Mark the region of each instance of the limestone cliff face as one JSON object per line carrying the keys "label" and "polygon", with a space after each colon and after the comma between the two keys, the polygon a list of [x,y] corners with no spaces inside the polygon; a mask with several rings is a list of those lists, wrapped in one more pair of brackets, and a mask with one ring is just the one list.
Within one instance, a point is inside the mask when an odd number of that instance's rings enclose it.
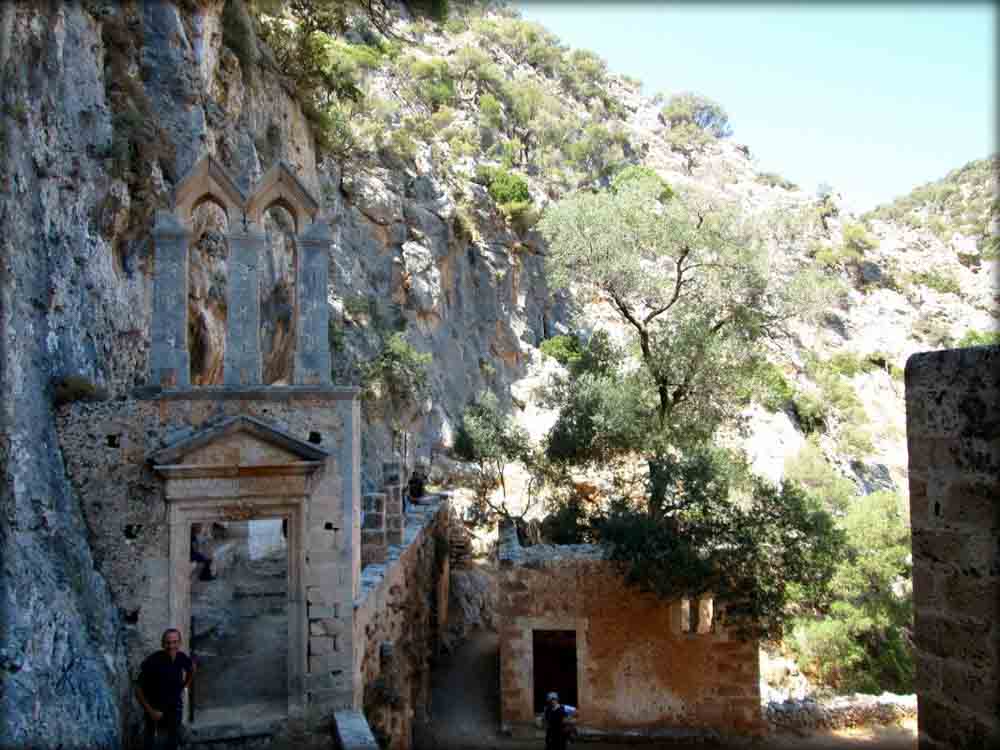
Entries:
{"label": "limestone cliff face", "polygon": [[[404,414],[371,413],[365,429],[367,463],[377,467],[390,445],[392,427],[416,431],[425,450],[445,438],[465,402],[484,386],[512,381],[523,367],[523,349],[541,339],[550,313],[537,254],[511,255],[512,238],[502,225],[473,249],[455,236],[450,219],[454,206],[431,175],[386,170],[375,177],[343,173],[332,163],[318,167],[307,121],[278,80],[258,70],[246,73],[222,41],[222,0],[112,2],[3,4],[0,8],[0,62],[4,116],[0,140],[0,386],[3,392],[0,451],[3,464],[0,598],[0,746],[120,747],[124,740],[122,708],[131,691],[121,635],[126,624],[91,549],[78,501],[67,481],[55,434],[52,379],[69,374],[82,376],[115,397],[145,381],[153,252],[148,236],[154,210],[168,206],[172,187],[203,154],[214,153],[246,190],[277,159],[288,161],[333,217],[338,234],[331,260],[331,299],[338,324],[348,329],[336,366],[347,380],[358,376],[351,362],[374,353],[379,345],[373,320],[407,319],[415,327],[414,346],[433,353],[432,399]],[[222,220],[207,203],[197,214],[189,280],[189,333],[195,383],[220,382],[224,348],[226,254]],[[266,225],[271,239],[261,290],[265,380],[287,383],[294,354],[292,270],[295,249],[286,220],[272,211]]]}

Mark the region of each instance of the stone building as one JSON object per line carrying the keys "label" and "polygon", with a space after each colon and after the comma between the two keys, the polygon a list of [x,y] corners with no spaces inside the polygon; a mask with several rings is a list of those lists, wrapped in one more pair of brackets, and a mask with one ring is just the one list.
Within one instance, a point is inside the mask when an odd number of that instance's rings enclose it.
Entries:
{"label": "stone building", "polygon": [[980,347],[918,354],[909,359],[905,373],[912,538],[919,738],[920,750],[960,748],[990,750],[1000,747],[1000,347]]}
{"label": "stone building", "polygon": [[512,528],[501,531],[499,598],[501,721],[504,728],[515,733],[533,732],[547,692],[556,690],[564,703],[578,707],[581,730],[596,733],[635,730],[647,735],[669,737],[723,734],[756,735],[764,730],[760,707],[758,646],[755,640],[741,640],[723,622],[710,598],[669,602],[627,586],[615,563],[605,559],[601,548],[588,545],[521,547]]}
{"label": "stone building", "polygon": [[[144,656],[158,649],[163,629],[175,626],[202,665],[186,714],[195,743],[329,745],[338,710],[344,725],[365,725],[362,709],[377,717],[375,728],[404,750],[409,745],[410,719],[427,702],[426,662],[447,613],[447,558],[437,554],[436,536],[447,537],[446,503],[403,514],[399,464],[386,465],[383,492],[361,497],[359,389],[332,385],[328,330],[327,280],[331,231],[316,201],[283,163],[272,168],[247,197],[215,159],[205,156],[175,190],[175,211],[157,214],[151,346],[147,384],[124,400],[74,403],[59,410],[60,442],[67,470],[81,500],[94,554],[127,624],[126,645],[133,679]],[[217,205],[228,217],[227,319],[223,385],[191,386],[188,340],[188,268],[192,213],[206,200]],[[262,216],[276,204],[291,214],[296,233],[293,383],[279,386],[262,384],[258,268],[263,245]],[[201,581],[192,544],[212,555],[216,581]],[[134,738],[141,715],[130,690],[122,698]]]}

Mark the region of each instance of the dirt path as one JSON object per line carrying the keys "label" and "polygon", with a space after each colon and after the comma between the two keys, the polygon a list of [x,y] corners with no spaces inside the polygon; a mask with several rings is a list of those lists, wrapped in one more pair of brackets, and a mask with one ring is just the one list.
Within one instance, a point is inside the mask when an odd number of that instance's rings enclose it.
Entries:
{"label": "dirt path", "polygon": [[[541,739],[518,740],[499,736],[498,640],[496,633],[476,630],[461,647],[437,663],[431,678],[432,693],[429,726],[416,728],[414,750],[541,750],[544,744]],[[748,747],[785,750],[917,750],[915,721],[906,726],[821,733],[805,736],[794,734],[776,735]],[[710,747],[726,749],[748,745],[722,745],[670,743],[666,744],[645,744],[637,747],[677,750],[705,750]],[[583,750],[636,750],[636,744],[585,742],[576,746]]]}

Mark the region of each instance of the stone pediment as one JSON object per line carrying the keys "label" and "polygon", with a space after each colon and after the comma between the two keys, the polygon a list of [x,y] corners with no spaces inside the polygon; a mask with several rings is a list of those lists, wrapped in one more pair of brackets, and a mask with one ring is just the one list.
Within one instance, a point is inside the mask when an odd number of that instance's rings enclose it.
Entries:
{"label": "stone pediment", "polygon": [[241,416],[230,418],[206,428],[150,455],[148,459],[158,473],[168,476],[186,476],[256,474],[297,474],[310,473],[322,465],[329,455],[326,451],[252,417]]}

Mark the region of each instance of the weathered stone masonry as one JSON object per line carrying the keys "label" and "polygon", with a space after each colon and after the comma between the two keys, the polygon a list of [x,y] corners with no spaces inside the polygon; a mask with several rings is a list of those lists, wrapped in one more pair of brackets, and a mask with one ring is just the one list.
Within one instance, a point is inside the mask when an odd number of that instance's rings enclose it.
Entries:
{"label": "weathered stone masonry", "polygon": [[533,630],[563,630],[576,632],[578,709],[582,728],[603,731],[634,729],[651,731],[684,728],[736,734],[758,734],[764,729],[760,711],[758,647],[756,641],[740,640],[717,617],[707,632],[684,632],[682,602],[669,603],[626,585],[620,570],[594,547],[520,547],[510,533],[502,543],[499,588],[501,714],[502,725],[515,732],[531,731],[534,724]]}
{"label": "weathered stone masonry", "polygon": [[991,750],[1000,747],[1000,346],[923,353],[911,357],[906,367],[906,394],[915,620],[920,750],[954,748]]}
{"label": "weathered stone masonry", "polygon": [[[60,442],[69,478],[81,502],[95,558],[129,627],[126,635],[129,667],[134,678],[144,656],[158,649],[162,629],[173,625],[190,642],[190,527],[196,522],[284,519],[288,524],[288,674],[286,718],[257,725],[194,726],[195,745],[223,741],[251,748],[282,738],[293,746],[328,745],[335,715],[361,727],[360,708],[371,707],[379,730],[398,748],[408,748],[412,719],[427,701],[426,664],[446,615],[447,587],[446,508],[403,515],[399,466],[387,464],[385,492],[368,498],[373,521],[381,531],[367,555],[380,563],[362,574],[359,389],[331,386],[326,297],[330,230],[317,216],[318,205],[282,163],[271,169],[248,200],[212,157],[204,157],[177,188],[175,211],[158,213],[149,384],[122,401],[72,403],[58,411]],[[218,203],[229,219],[231,248],[224,386],[190,387],[187,335],[187,270],[190,215],[205,199]],[[262,386],[257,283],[261,216],[271,205],[281,205],[293,216],[300,241],[297,261],[295,386]],[[142,714],[131,697],[123,710],[135,739]]]}

